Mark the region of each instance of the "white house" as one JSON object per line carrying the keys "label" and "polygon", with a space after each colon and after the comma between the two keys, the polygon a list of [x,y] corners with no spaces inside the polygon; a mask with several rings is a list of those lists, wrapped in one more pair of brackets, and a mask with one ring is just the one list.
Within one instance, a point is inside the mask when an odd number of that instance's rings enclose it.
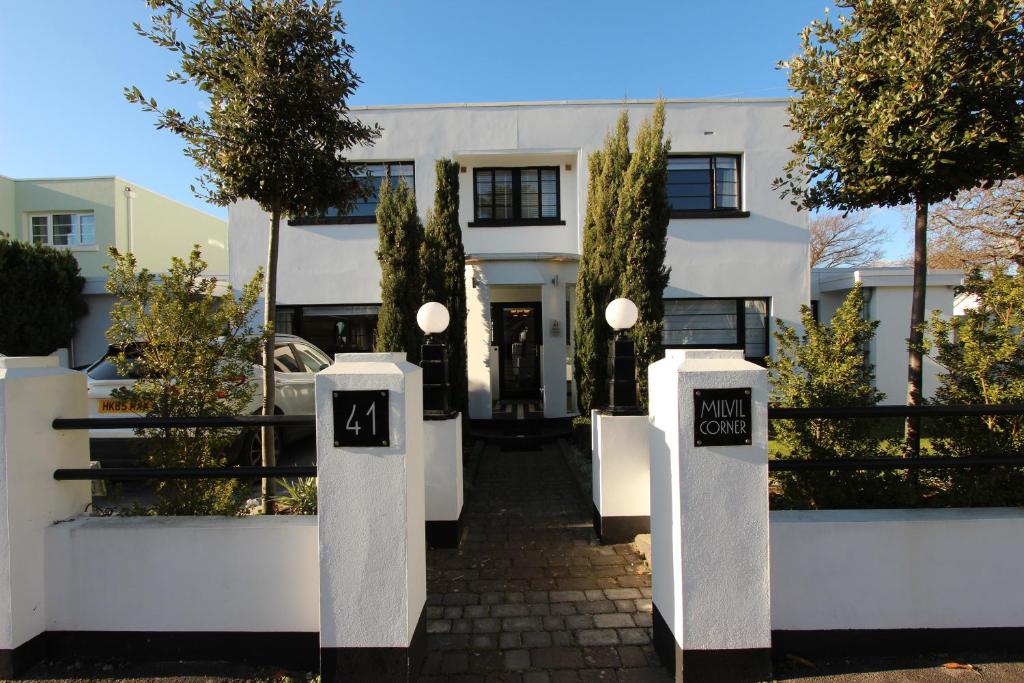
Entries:
{"label": "white house", "polygon": [[[875,368],[877,388],[886,394],[883,404],[906,404],[907,382],[907,340],[909,336],[913,278],[913,270],[908,267],[874,267],[857,269],[847,268],[815,268],[812,272],[812,297],[819,320],[830,320],[856,282],[861,284],[866,302],[866,317],[880,322],[875,337],[870,346],[869,357]],[[957,270],[928,270],[925,302],[928,319],[936,309],[947,317],[954,315],[954,289],[962,283],[963,273]],[[938,383],[938,375],[942,370],[931,358],[925,357],[923,361],[923,393],[927,398],[933,395]]]}
{"label": "white house", "polygon": [[[652,112],[653,100],[413,105],[352,108],[355,116],[381,126],[384,134],[374,146],[353,150],[351,159],[365,163],[375,177],[405,178],[414,187],[421,216],[433,205],[436,159],[450,157],[460,164],[460,212],[467,267],[470,417],[489,418],[496,403],[516,399],[542,400],[545,417],[561,417],[576,411],[571,369],[574,319],[574,292],[586,202],[587,156],[599,148],[623,107],[628,108],[633,129]],[[665,345],[669,347],[743,348],[750,359],[762,359],[771,352],[770,327],[774,318],[797,324],[800,306],[810,300],[807,219],[770,187],[789,157],[786,100],[669,100],[666,105],[666,130],[672,149],[668,190],[674,209],[668,232],[669,285],[666,291]],[[299,334],[330,352],[370,349],[380,298],[374,199],[342,217],[332,210],[319,217],[297,217],[281,228],[277,330]],[[229,207],[229,281],[243,283],[265,262],[268,215],[248,200]]]}

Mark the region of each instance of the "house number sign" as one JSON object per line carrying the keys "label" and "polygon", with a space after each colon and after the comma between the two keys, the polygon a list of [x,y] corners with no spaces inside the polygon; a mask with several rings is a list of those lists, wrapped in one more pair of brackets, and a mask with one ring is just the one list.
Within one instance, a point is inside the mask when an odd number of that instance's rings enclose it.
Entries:
{"label": "house number sign", "polygon": [[360,390],[358,391],[333,391],[334,447],[354,446],[385,447],[390,446],[389,415],[389,390]]}
{"label": "house number sign", "polygon": [[696,447],[750,444],[752,437],[751,388],[736,388],[734,389],[704,389],[694,390],[694,438]]}

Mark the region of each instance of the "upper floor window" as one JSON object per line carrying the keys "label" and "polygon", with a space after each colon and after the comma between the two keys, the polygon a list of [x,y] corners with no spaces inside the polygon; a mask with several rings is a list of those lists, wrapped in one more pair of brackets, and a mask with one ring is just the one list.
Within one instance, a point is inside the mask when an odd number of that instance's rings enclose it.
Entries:
{"label": "upper floor window", "polygon": [[663,345],[668,348],[700,348],[743,349],[746,359],[762,364],[769,351],[768,327],[769,298],[700,298],[696,299],[664,299],[664,312]]}
{"label": "upper floor window", "polygon": [[376,211],[379,201],[379,191],[382,183],[386,177],[390,177],[392,187],[396,187],[403,179],[407,186],[415,192],[414,161],[392,161],[360,164],[361,173],[371,192],[367,198],[356,201],[348,213],[340,213],[336,207],[331,207],[318,216],[293,219],[288,222],[292,225],[340,224],[376,223]]}
{"label": "upper floor window", "polygon": [[525,167],[521,168],[474,168],[474,222],[469,226],[565,224],[560,219],[560,184],[558,167]]}
{"label": "upper floor window", "polygon": [[60,213],[31,216],[31,238],[33,243],[45,244],[52,246],[95,246],[95,217],[93,213],[88,213]]}
{"label": "upper floor window", "polygon": [[740,187],[740,155],[671,156],[668,161],[667,195],[672,208],[672,217],[724,215],[735,216],[740,213],[741,206]]}

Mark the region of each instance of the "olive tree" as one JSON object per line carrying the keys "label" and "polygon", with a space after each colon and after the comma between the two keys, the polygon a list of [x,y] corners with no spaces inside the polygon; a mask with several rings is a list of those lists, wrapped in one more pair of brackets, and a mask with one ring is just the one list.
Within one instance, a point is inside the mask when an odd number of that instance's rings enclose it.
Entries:
{"label": "olive tree", "polygon": [[[198,195],[220,206],[244,199],[252,199],[270,215],[263,312],[265,322],[272,325],[276,316],[277,260],[281,217],[317,214],[332,205],[343,211],[368,191],[358,168],[346,162],[345,155],[351,147],[373,143],[380,130],[350,117],[347,101],[361,82],[350,65],[353,48],[344,38],[345,26],[336,1],[274,0],[146,0],[154,13],[148,30],[135,23],[137,33],[178,56],[179,68],[167,75],[168,81],[197,88],[208,101],[206,112],[190,115],[161,106],[135,86],[124,89],[128,100],[157,115],[157,128],[171,130],[185,141],[185,153],[201,170]],[[273,337],[268,337],[263,348],[263,415],[274,414]],[[274,465],[273,428],[263,428],[263,463]],[[264,507],[269,512],[273,506],[264,481]]]}
{"label": "olive tree", "polygon": [[[790,125],[797,137],[791,147],[793,157],[775,186],[798,206],[812,209],[826,207],[846,212],[873,206],[914,205],[914,276],[910,330],[907,403],[914,406],[921,402],[922,370],[922,326],[925,321],[928,205],[953,197],[963,190],[1020,174],[1024,161],[1024,5],[1017,0],[836,0],[840,16],[812,22],[802,33],[800,53],[780,66],[789,70],[789,86],[798,94],[789,103]],[[917,453],[920,439],[916,420],[906,420],[907,451]]]}

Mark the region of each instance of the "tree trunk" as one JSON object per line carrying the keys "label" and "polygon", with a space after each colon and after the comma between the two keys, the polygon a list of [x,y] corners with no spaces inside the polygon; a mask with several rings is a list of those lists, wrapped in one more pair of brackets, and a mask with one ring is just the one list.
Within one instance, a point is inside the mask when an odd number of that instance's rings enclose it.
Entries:
{"label": "tree trunk", "polygon": [[[270,231],[268,245],[264,299],[264,322],[273,333],[276,319],[276,289],[279,235],[281,212],[276,206],[272,212]],[[270,334],[265,342],[262,355],[263,365],[263,402],[262,415],[269,416],[275,414],[274,334]],[[271,467],[276,465],[275,448],[275,429],[264,425],[261,429],[262,455],[262,466]],[[262,478],[263,514],[274,514],[275,508],[272,498],[274,494],[274,487],[272,478]]]}
{"label": "tree trunk", "polygon": [[[923,373],[921,346],[923,335],[921,327],[925,321],[927,265],[927,231],[928,203],[919,197],[916,199],[914,233],[915,239],[914,256],[912,306],[910,324],[907,406],[921,405]],[[920,418],[908,417],[905,421],[905,454],[909,457],[917,457],[920,452]]]}

